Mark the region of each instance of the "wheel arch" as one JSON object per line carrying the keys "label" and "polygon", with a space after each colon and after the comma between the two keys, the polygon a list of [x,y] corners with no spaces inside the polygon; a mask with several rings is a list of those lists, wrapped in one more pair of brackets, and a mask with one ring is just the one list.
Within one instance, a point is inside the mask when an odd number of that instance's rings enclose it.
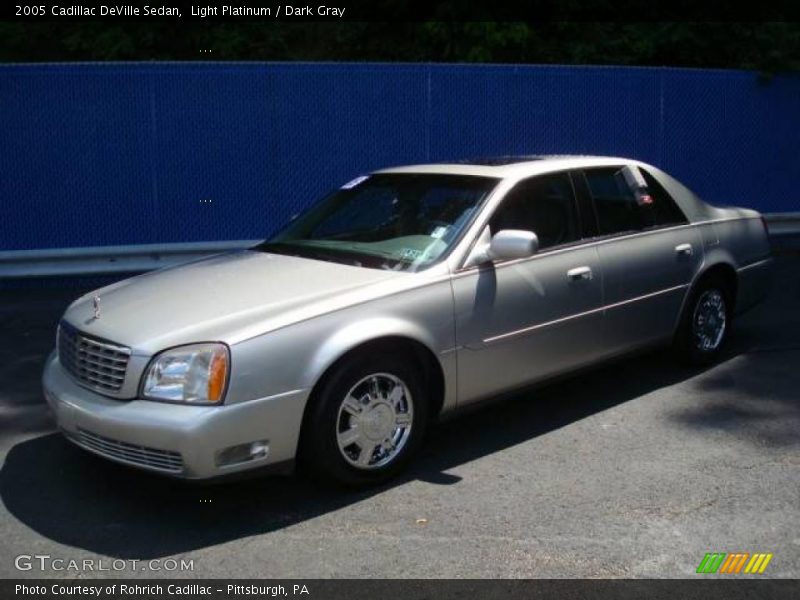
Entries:
{"label": "wheel arch", "polygon": [[710,279],[718,278],[725,282],[731,294],[731,312],[735,309],[736,300],[738,289],[738,277],[736,269],[731,263],[724,261],[720,261],[708,266],[699,273],[692,287],[694,289],[700,284]]}
{"label": "wheel arch", "polygon": [[681,306],[674,328],[676,334],[684,315],[687,305],[698,286],[711,279],[718,278],[724,280],[731,294],[731,304],[730,311],[732,315],[735,310],[736,300],[738,289],[738,278],[736,269],[731,261],[719,259],[710,264],[706,264],[698,272],[688,287]]}
{"label": "wheel arch", "polygon": [[304,420],[320,389],[331,375],[343,362],[360,353],[383,352],[401,353],[413,360],[420,369],[431,392],[430,416],[434,417],[439,414],[444,405],[447,382],[446,369],[433,349],[432,340],[421,330],[408,323],[391,319],[353,323],[342,329],[320,344],[306,374],[311,390],[304,414]]}

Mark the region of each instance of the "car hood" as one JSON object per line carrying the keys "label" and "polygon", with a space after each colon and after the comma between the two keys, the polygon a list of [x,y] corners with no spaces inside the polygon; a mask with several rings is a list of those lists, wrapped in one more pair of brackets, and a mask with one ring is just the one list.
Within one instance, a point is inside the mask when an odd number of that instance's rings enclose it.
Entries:
{"label": "car hood", "polygon": [[[135,353],[148,355],[168,347],[191,342],[210,341],[232,342],[245,330],[252,332],[255,325],[261,333],[371,297],[364,289],[391,279],[407,277],[405,273],[357,267],[309,259],[248,250],[220,255],[176,267],[155,271],[119,282],[82,296],[67,309],[64,319],[88,334],[131,347]],[[99,299],[99,318],[95,318],[95,298]]]}

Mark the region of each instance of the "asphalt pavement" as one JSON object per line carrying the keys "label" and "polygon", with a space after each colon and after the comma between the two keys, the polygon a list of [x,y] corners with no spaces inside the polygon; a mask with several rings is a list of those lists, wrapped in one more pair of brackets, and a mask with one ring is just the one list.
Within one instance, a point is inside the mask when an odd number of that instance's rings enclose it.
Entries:
{"label": "asphalt pavement", "polygon": [[[722,362],[704,370],[681,368],[663,350],[639,355],[515,397],[434,427],[415,466],[400,481],[362,493],[323,489],[300,477],[264,478],[213,486],[182,483],[112,464],[73,447],[56,432],[38,383],[44,359],[54,344],[55,324],[68,303],[85,290],[78,286],[30,285],[0,293],[0,577],[256,577],[279,578],[346,577],[698,577],[694,571],[707,552],[768,552],[774,555],[763,577],[800,577],[800,263],[797,255],[780,257],[776,266],[776,284],[767,302],[739,319]],[[19,556],[48,555],[64,570],[16,569]],[[84,561],[106,571],[73,571],[68,560]],[[192,571],[175,571],[169,559],[192,561]]]}

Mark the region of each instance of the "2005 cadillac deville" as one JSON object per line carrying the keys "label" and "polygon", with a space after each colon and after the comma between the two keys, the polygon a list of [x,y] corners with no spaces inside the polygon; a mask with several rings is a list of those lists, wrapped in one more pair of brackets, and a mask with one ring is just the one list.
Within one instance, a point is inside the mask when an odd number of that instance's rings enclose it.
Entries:
{"label": "2005 cadillac deville", "polygon": [[387,169],[352,180],[259,246],[124,280],[81,297],[64,314],[43,378],[46,396],[65,435],[77,445],[115,461],[174,476],[205,479],[265,466],[284,471],[298,459],[320,476],[351,484],[375,482],[396,474],[416,452],[430,419],[459,407],[651,345],[670,342],[685,359],[697,363],[713,362],[731,331],[732,315],[753,305],[765,294],[770,259],[765,224],[755,210],[711,207],[670,176],[649,165],[625,159],[582,157],[525,157]]}

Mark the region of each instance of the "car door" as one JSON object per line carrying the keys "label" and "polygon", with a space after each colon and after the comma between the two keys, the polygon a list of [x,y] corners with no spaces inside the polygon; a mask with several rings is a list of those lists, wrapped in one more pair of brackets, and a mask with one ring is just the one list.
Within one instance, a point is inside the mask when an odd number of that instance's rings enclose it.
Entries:
{"label": "car door", "polygon": [[596,248],[582,246],[582,232],[571,176],[566,172],[539,176],[521,182],[511,189],[488,222],[483,240],[503,229],[531,230],[539,237],[539,251],[531,257],[503,262],[490,262],[458,272],[453,277],[458,368],[459,402],[468,402],[538,380],[592,360],[600,351],[602,334],[602,273]]}
{"label": "car door", "polygon": [[582,169],[583,178],[576,178],[576,188],[579,194],[588,194],[596,214],[598,231],[598,250],[604,276],[604,347],[607,354],[614,354],[669,338],[672,334],[681,306],[693,273],[702,257],[702,247],[699,233],[692,227],[670,196],[646,170],[633,166],[620,165],[615,167]]}

